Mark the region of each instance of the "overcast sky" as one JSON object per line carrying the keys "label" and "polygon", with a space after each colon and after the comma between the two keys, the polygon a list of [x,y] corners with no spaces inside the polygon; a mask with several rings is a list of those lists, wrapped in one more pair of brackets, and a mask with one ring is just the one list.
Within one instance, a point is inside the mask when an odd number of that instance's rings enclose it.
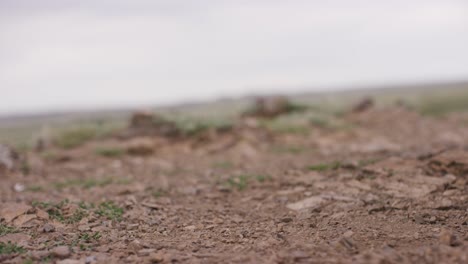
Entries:
{"label": "overcast sky", "polygon": [[284,1],[276,0],[130,0],[125,1],[111,0],[0,0],[0,114],[68,109],[104,107],[138,104],[156,104],[214,98],[221,96],[284,91],[304,91],[378,84],[468,79],[468,0],[323,0]]}

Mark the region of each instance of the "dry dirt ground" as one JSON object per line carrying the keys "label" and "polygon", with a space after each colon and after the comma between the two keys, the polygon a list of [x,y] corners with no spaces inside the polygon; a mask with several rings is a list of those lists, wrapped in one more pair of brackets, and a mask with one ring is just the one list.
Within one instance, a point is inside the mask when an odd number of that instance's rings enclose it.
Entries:
{"label": "dry dirt ground", "polygon": [[0,262],[5,263],[468,263],[468,115],[453,114],[445,118],[424,117],[402,106],[383,109],[373,109],[340,117],[341,126],[325,126],[317,122],[299,131],[272,132],[251,119],[239,123],[233,130],[177,139],[159,136],[112,138],[91,142],[70,150],[51,149],[40,153],[30,151],[19,170],[0,175]]}

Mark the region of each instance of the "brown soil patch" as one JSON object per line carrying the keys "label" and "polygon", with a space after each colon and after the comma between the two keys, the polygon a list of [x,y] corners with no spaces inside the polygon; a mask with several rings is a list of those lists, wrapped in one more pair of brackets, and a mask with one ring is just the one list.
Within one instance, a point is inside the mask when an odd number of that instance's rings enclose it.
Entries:
{"label": "brown soil patch", "polygon": [[[345,116],[343,121],[351,125],[345,128],[328,128],[311,125],[305,133],[274,133],[258,127],[240,126],[228,132],[176,139],[156,135],[95,141],[71,150],[52,149],[45,153],[27,153],[28,171],[9,173],[0,177],[0,215],[1,221],[0,245],[4,245],[0,260],[5,263],[39,263],[43,261],[62,263],[468,263],[468,126],[456,118],[438,119],[422,117],[403,108],[373,109]],[[5,249],[8,241],[23,249],[18,251]],[[104,147],[108,150],[101,156],[95,149]]]}

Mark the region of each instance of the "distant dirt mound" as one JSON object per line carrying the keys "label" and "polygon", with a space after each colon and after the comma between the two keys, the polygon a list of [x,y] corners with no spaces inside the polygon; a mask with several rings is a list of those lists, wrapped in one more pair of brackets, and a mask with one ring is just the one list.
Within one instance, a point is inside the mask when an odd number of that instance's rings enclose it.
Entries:
{"label": "distant dirt mound", "polygon": [[359,102],[353,106],[351,111],[354,113],[358,113],[366,111],[374,107],[375,105],[374,99],[370,97],[366,97]]}
{"label": "distant dirt mound", "polygon": [[252,109],[244,113],[244,117],[256,117],[271,118],[297,110],[297,107],[293,104],[284,96],[273,96],[271,97],[261,97],[257,98],[254,105]]}
{"label": "distant dirt mound", "polygon": [[148,136],[156,135],[172,137],[180,135],[180,132],[175,123],[168,120],[158,115],[145,111],[138,111],[133,114],[130,120],[129,129],[123,133],[123,137]]}

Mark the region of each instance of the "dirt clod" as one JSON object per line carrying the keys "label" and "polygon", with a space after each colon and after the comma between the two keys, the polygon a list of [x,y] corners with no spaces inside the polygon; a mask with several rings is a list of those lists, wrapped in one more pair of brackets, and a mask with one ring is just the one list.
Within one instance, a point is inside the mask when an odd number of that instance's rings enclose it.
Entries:
{"label": "dirt clod", "polygon": [[71,251],[69,247],[70,246],[57,246],[51,250],[51,254],[56,257],[59,258],[66,258],[70,256],[71,255]]}

